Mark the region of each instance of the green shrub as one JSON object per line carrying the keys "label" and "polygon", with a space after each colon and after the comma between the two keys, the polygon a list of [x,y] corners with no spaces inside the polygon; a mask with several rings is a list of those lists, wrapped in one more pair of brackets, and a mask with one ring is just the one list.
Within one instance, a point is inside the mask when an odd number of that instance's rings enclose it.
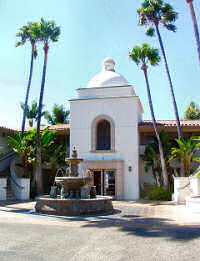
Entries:
{"label": "green shrub", "polygon": [[169,201],[171,200],[171,196],[172,196],[171,192],[170,192],[166,190],[162,187],[158,187],[154,185],[153,184],[153,188],[151,192],[149,193],[148,198],[150,200],[154,200]]}

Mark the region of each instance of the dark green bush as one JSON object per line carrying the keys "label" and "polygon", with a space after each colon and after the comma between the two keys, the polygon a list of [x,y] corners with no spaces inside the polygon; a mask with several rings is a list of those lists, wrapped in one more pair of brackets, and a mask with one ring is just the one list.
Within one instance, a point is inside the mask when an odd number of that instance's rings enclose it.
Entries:
{"label": "dark green bush", "polygon": [[171,192],[170,192],[166,190],[162,187],[158,187],[154,185],[152,185],[153,187],[152,186],[152,191],[149,193],[148,198],[150,200],[157,200],[166,201],[170,201],[172,196]]}

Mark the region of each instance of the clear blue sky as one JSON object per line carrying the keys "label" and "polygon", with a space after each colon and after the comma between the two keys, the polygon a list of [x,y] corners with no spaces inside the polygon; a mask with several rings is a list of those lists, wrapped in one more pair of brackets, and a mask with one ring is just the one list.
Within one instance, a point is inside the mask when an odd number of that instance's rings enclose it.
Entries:
{"label": "clear blue sky", "polygon": [[[23,0],[0,0],[0,33],[1,37],[0,46],[0,88],[1,92],[0,105],[0,126],[17,128],[21,127],[22,113],[19,103],[24,100],[30,62],[30,46],[15,48],[16,39],[15,35],[18,29],[29,21],[39,21],[41,16],[47,19],[54,19],[61,27],[62,33],[58,43],[51,45],[49,55],[47,77],[44,99],[46,109],[51,110],[54,103],[63,104],[69,106],[67,100],[76,96],[76,88],[85,87],[90,79],[101,70],[101,65],[103,58],[110,55],[116,62],[116,71],[125,76],[130,83],[134,86],[136,93],[140,98],[144,109],[144,119],[151,119],[148,106],[144,77],[140,69],[128,59],[128,53],[134,45],[148,42],[155,47],[159,46],[156,38],[152,39],[144,35],[144,27],[137,27],[137,16],[136,11],[140,4],[141,0],[60,0],[56,1],[38,0],[31,1]],[[178,33],[161,31],[166,48],[178,106],[181,118],[186,107],[192,100],[199,102],[200,94],[200,69],[197,58],[192,24],[188,7],[184,0],[171,2],[179,13],[179,18],[177,22]],[[152,96],[157,119],[174,119],[173,109],[163,65],[149,70]],[[31,89],[30,100],[38,98],[40,88],[43,60],[43,49],[39,46],[39,57],[36,61],[33,76],[33,81]],[[195,0],[194,2],[199,22],[200,7]]]}

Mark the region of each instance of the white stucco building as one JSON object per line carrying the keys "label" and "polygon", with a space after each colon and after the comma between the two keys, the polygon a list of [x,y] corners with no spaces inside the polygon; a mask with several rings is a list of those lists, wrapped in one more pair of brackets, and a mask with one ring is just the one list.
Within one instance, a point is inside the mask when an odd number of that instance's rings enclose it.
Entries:
{"label": "white stucco building", "polygon": [[[118,199],[138,199],[140,196],[140,188],[143,188],[145,183],[153,183],[153,177],[151,172],[146,173],[144,167],[145,163],[139,156],[144,153],[146,144],[153,140],[155,136],[152,121],[142,119],[143,109],[139,97],[135,95],[134,87],[130,85],[124,77],[115,71],[115,62],[110,58],[106,58],[103,62],[102,67],[102,71],[91,79],[86,88],[77,89],[77,97],[70,100],[70,125],[66,126],[59,126],[59,130],[66,130],[70,138],[70,152],[75,145],[79,156],[84,159],[81,168],[83,173],[92,172],[94,183],[97,189],[97,194],[107,195],[111,195]],[[200,121],[181,121],[182,132],[185,138],[192,135],[200,135]],[[173,141],[177,136],[176,121],[157,121],[157,126],[159,131],[164,130]]]}
{"label": "white stucco building", "polygon": [[83,169],[92,171],[94,176],[94,182],[97,187],[97,192],[102,194],[115,194],[117,199],[139,199],[139,147],[138,124],[141,120],[143,111],[139,98],[135,94],[134,89],[123,76],[115,72],[115,62],[110,58],[106,58],[103,62],[102,67],[102,71],[91,79],[86,88],[77,89],[78,98],[70,100],[70,152],[74,146],[76,146],[79,156],[85,160],[82,166]]}
{"label": "white stucco building", "polygon": [[[115,62],[110,58],[106,58],[103,62],[101,72],[92,78],[86,87],[78,89],[76,98],[70,100],[70,124],[54,125],[49,127],[49,131],[55,131],[60,144],[66,143],[68,153],[75,146],[78,152],[78,156],[84,159],[80,171],[80,175],[87,175],[89,170],[93,176],[93,180],[97,190],[97,194],[106,195],[110,195],[118,199],[138,199],[140,196],[140,191],[145,191],[149,184],[154,182],[153,176],[151,171],[145,172],[145,162],[140,158],[144,153],[146,145],[153,141],[155,137],[152,120],[142,120],[143,109],[139,97],[136,96],[134,89],[123,76],[115,71]],[[3,147],[5,154],[0,160],[0,178],[5,178],[5,171],[9,164],[11,158],[7,149],[7,136],[15,132],[0,126],[0,146]],[[192,136],[200,136],[200,120],[180,120],[183,136],[186,139]],[[157,120],[157,127],[159,132],[164,130],[172,142],[177,138],[177,129],[176,122],[172,120]],[[180,167],[176,167],[176,171],[180,171]],[[171,173],[168,177],[172,178]]]}

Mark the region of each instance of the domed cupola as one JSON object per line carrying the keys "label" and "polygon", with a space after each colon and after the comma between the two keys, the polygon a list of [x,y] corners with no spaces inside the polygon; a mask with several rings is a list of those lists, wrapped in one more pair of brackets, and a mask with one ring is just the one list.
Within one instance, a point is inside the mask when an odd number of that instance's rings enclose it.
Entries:
{"label": "domed cupola", "polygon": [[115,72],[115,63],[113,59],[109,57],[108,57],[104,59],[102,66],[103,67],[101,72],[92,78],[89,82],[87,87],[89,88],[106,87],[119,87],[128,86],[129,84],[127,80],[121,75],[120,74]]}

